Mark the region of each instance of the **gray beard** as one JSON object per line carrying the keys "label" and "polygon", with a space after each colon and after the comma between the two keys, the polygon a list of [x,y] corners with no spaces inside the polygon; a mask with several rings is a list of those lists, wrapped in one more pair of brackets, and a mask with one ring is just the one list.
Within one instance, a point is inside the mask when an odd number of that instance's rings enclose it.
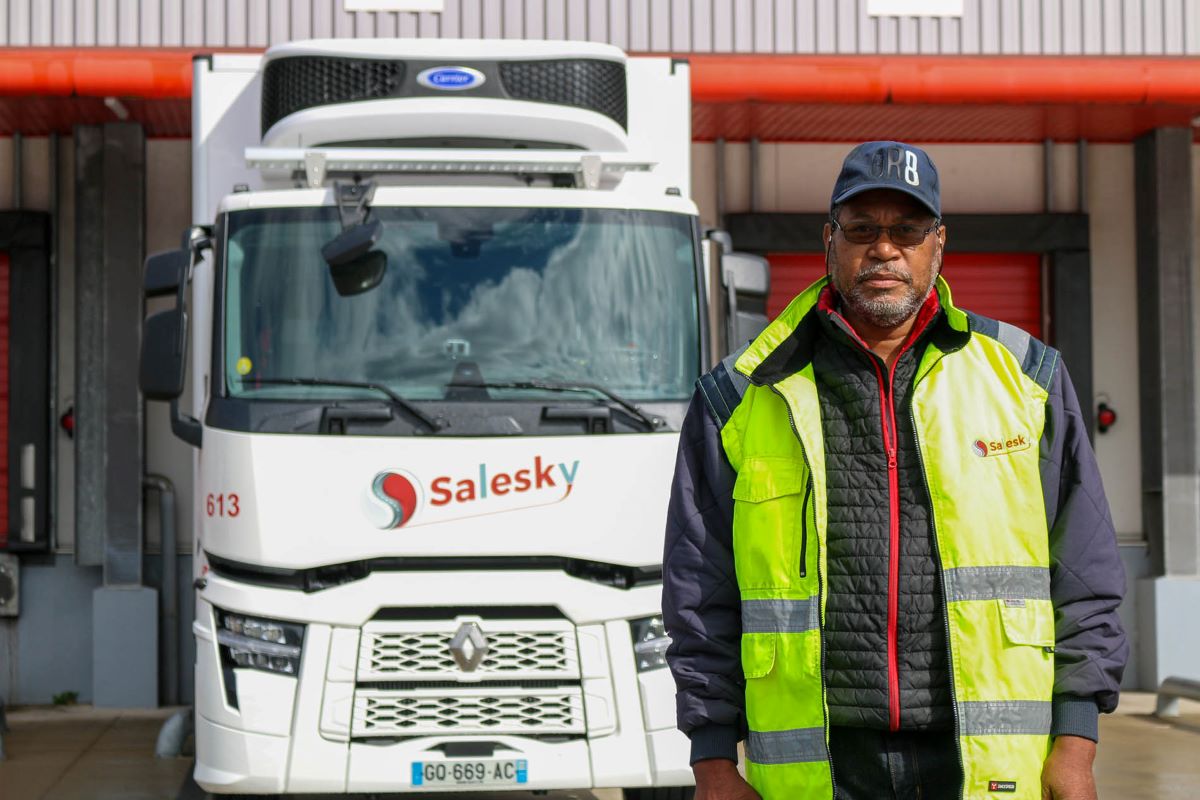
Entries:
{"label": "gray beard", "polygon": [[[877,328],[892,328],[915,316],[935,289],[937,276],[941,267],[939,254],[936,268],[933,274],[934,278],[923,293],[918,291],[913,285],[911,275],[905,276],[890,272],[886,265],[881,263],[856,276],[856,281],[850,288],[837,287],[844,303],[857,315]],[[874,297],[863,285],[864,281],[880,273],[895,275],[906,280],[907,290],[903,297],[896,299]]]}

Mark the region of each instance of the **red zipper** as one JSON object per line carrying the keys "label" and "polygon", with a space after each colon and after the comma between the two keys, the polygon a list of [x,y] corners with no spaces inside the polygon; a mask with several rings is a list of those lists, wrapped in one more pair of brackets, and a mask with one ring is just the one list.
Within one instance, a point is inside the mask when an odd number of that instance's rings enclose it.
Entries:
{"label": "red zipper", "polygon": [[889,712],[889,729],[894,732],[899,730],[900,712],[898,665],[898,599],[900,532],[900,516],[897,459],[897,431],[893,392],[894,384],[894,368],[903,350],[898,355],[889,370],[886,384],[876,356],[868,350],[879,384],[883,441],[887,462],[889,514],[887,653]]}
{"label": "red zipper", "polygon": [[898,437],[894,399],[894,369],[904,350],[900,351],[889,370],[886,407],[889,415],[892,435],[890,451],[888,455],[889,502],[890,508],[889,547],[888,612],[888,665],[890,730],[894,732],[900,729],[900,707],[898,663],[898,600],[900,533],[900,512],[896,441]]}

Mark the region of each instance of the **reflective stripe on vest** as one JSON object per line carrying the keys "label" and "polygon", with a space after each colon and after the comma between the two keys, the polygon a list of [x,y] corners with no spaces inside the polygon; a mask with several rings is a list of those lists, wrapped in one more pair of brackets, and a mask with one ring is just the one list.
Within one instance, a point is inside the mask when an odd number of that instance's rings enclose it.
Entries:
{"label": "reflective stripe on vest", "polygon": [[816,596],[797,600],[743,600],[741,605],[743,633],[799,633],[819,628],[819,606]]}
{"label": "reflective stripe on vest", "polygon": [[961,601],[998,599],[1003,600],[1050,599],[1050,577],[1048,568],[1038,567],[995,566],[946,568],[943,573],[946,600],[950,602]]}
{"label": "reflective stripe on vest", "polygon": [[960,731],[966,736],[1001,735],[1048,735],[1051,727],[1051,701],[967,701],[959,704]]}
{"label": "reflective stripe on vest", "polygon": [[[929,344],[918,368],[912,407],[918,449],[928,485],[945,601],[956,721],[964,774],[963,798],[994,798],[989,782],[1016,783],[1012,798],[1040,799],[1040,770],[1049,746],[1053,676],[1054,621],[1050,593],[1048,538],[1037,450],[1044,426],[1045,389],[1022,366],[1039,355],[1022,333],[1002,325],[996,337],[973,332],[962,349],[946,354]],[[824,619],[826,495],[823,434],[812,366],[770,385],[752,384],[721,433],[726,453],[737,474],[734,492],[734,557],[742,605],[742,665],[746,680],[747,777],[765,800],[829,800],[835,782],[828,759],[820,627]],[[815,304],[823,280],[798,297],[738,359],[736,369],[746,376],[786,338]],[[966,316],[951,305],[948,287],[939,279],[938,290],[951,325],[965,331]],[[1035,375],[1047,375],[1054,365],[1038,363]]]}
{"label": "reflective stripe on vest", "polygon": [[825,761],[828,757],[824,726],[809,728],[767,732],[751,731],[746,742],[747,755],[749,759],[759,764],[772,765]]}

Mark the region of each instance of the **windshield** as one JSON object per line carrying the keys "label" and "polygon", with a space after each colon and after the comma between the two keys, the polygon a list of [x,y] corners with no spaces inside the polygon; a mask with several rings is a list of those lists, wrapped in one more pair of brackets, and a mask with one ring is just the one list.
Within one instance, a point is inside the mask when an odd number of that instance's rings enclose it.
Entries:
{"label": "windshield", "polygon": [[[230,213],[225,264],[225,387],[230,397],[298,399],[362,396],[361,388],[270,383],[272,379],[305,378],[378,383],[409,400],[454,399],[454,384],[464,380],[493,383],[537,380],[592,383],[635,401],[686,400],[700,367],[696,271],[691,217],[663,212],[567,208],[371,208],[370,216],[383,222],[383,234],[375,248],[388,257],[380,284],[358,295],[339,295],[320,250],[342,230],[334,208],[288,208]],[[517,398],[531,390],[499,389],[489,396]]]}

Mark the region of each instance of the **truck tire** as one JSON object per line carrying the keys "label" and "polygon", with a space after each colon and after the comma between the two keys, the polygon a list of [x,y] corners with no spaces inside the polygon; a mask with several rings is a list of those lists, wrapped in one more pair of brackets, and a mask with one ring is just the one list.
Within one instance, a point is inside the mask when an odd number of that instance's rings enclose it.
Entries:
{"label": "truck tire", "polygon": [[695,792],[694,787],[690,786],[682,787],[664,787],[627,789],[623,790],[624,800],[693,800]]}

